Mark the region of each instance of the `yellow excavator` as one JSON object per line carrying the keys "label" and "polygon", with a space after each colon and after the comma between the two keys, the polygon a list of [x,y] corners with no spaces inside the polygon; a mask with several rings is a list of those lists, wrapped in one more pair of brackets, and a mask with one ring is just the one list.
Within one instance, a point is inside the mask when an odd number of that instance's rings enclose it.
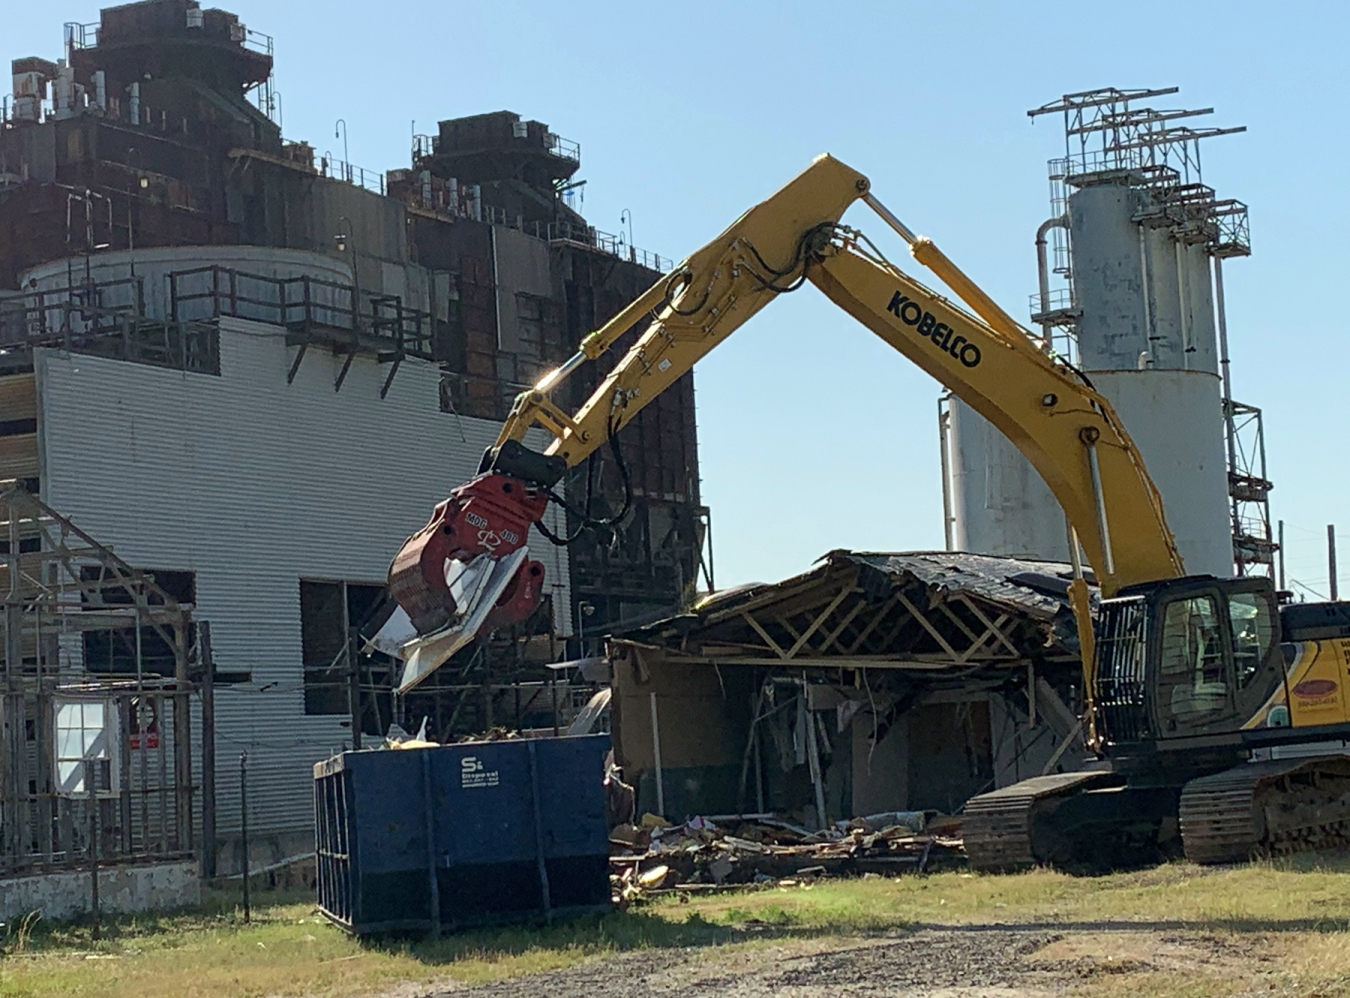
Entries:
{"label": "yellow excavator", "polygon": [[[527,540],[550,503],[561,504],[585,527],[586,512],[569,507],[557,488],[567,472],[608,444],[628,488],[615,435],[630,419],[768,303],[808,282],[995,425],[1033,464],[1065,511],[1074,566],[1069,594],[1082,650],[1084,726],[1093,757],[1081,771],[1037,777],[972,799],[965,808],[965,840],[973,867],[985,869],[1134,857],[1176,848],[1197,861],[1221,862],[1341,841],[1350,833],[1350,758],[1337,752],[1350,737],[1350,707],[1344,689],[1350,657],[1350,614],[1341,603],[1280,608],[1269,579],[1186,576],[1158,495],[1137,450],[1108,401],[1075,369],[1007,315],[926,237],[917,236],[873,195],[867,178],[831,156],[822,156],[781,190],[752,209],[580,344],[576,354],[519,397],[476,478],[454,490],[393,559],[389,589],[421,636],[408,643],[405,689],[473,638],[529,616],[540,600],[544,566],[528,558]],[[861,199],[965,305],[936,294],[891,263],[863,233],[840,222],[845,210]],[[646,319],[649,325],[578,412],[569,415],[548,394],[577,368],[604,355],[624,333]],[[554,438],[542,453],[525,445],[526,432],[540,426]],[[1101,597],[1094,622],[1083,559],[1092,567]]]}

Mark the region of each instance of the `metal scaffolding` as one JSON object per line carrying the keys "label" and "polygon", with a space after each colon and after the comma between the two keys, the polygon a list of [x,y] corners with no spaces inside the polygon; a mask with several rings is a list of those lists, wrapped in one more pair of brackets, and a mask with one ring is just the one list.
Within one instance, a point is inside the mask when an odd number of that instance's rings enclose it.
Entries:
{"label": "metal scaffolding", "polygon": [[213,794],[194,799],[199,790],[213,784],[211,697],[204,695],[200,709],[203,732],[203,785],[193,782],[193,698],[208,689],[198,678],[192,609],[37,498],[11,482],[0,487],[0,576],[4,584],[0,686],[0,877],[84,868],[91,860],[108,864],[193,858],[200,840],[194,827],[194,804],[202,807],[205,837],[212,829]]}

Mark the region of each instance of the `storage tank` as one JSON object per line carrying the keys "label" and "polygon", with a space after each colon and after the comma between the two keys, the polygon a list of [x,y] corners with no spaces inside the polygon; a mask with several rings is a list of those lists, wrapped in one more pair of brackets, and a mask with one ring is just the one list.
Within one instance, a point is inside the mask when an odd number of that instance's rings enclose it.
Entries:
{"label": "storage tank", "polygon": [[1210,261],[1204,244],[1187,240],[1200,234],[1168,214],[1153,192],[1135,185],[1132,173],[1108,175],[1078,188],[1067,199],[1075,288],[1082,313],[1077,326],[1080,367],[1112,404],[1136,444],[1163,500],[1165,514],[1188,572],[1232,576],[1233,564],[1221,378],[1219,373]]}
{"label": "storage tank", "polygon": [[951,456],[952,540],[956,550],[1012,557],[1067,562],[1069,558],[1066,521],[1056,499],[1034,468],[999,430],[959,399],[951,400],[948,444]]}
{"label": "storage tank", "polygon": [[[1067,325],[1075,333],[1078,366],[1118,412],[1161,494],[1167,519],[1188,572],[1232,576],[1234,559],[1223,382],[1221,377],[1211,256],[1227,249],[1215,220],[1230,202],[1216,202],[1213,190],[1198,182],[1198,139],[1242,129],[1158,129],[1157,122],[1209,112],[1162,112],[1132,106],[1129,101],[1175,90],[1123,92],[1111,88],[1068,96],[1031,114],[1064,111],[1068,157],[1051,162],[1052,204],[1057,222],[1069,230],[1069,250],[1056,272],[1071,279],[1072,302],[1051,324]],[[958,549],[990,554],[1063,560],[1068,553],[1063,512],[1036,471],[991,425],[959,401],[952,401],[949,432],[952,545]],[[1042,297],[1048,287],[1048,265],[1042,256]],[[1049,314],[1050,304],[1040,297],[1038,312]],[[1094,135],[1101,148],[1088,148]]]}

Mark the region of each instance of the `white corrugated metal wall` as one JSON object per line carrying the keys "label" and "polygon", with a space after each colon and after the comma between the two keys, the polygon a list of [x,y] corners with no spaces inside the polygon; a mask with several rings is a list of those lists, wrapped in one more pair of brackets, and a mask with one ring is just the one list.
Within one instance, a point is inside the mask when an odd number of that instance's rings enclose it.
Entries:
{"label": "white corrugated metal wall", "polygon": [[[196,571],[198,616],[211,621],[216,664],[221,671],[252,671],[252,685],[217,690],[219,829],[226,834],[238,827],[238,756],[249,750],[251,828],[263,833],[306,829],[312,824],[311,766],[351,737],[340,717],[304,715],[298,581],[303,578],[382,583],[392,554],[451,488],[470,478],[499,424],[440,412],[436,365],[405,360],[385,400],[378,393],[389,366],[357,357],[340,391],[333,390],[341,359],[314,347],[306,356],[292,385],[285,378],[294,354],[278,327],[232,319],[221,319],[221,377],[44,350],[36,357],[44,499],[138,567]],[[535,534],[530,552],[545,563],[561,633],[570,631],[567,556]]]}

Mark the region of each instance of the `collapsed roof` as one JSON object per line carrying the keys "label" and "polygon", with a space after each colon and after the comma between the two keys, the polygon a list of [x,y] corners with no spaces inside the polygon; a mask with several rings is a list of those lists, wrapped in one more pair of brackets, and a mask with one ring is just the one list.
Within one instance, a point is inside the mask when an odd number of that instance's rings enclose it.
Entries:
{"label": "collapsed roof", "polygon": [[1036,665],[1076,664],[1079,648],[1067,593],[1073,570],[1068,564],[951,552],[874,553],[837,550],[825,555],[813,570],[774,584],[756,584],[710,594],[686,612],[616,635],[616,643],[663,649],[669,661],[730,666],[896,669],[925,673],[934,680]]}

